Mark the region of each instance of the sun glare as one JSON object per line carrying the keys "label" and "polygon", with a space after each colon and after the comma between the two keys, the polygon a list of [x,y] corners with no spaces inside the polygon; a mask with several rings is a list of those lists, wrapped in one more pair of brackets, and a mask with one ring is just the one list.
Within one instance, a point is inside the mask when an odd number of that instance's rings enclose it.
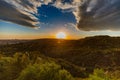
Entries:
{"label": "sun glare", "polygon": [[66,39],[66,34],[63,32],[59,32],[56,34],[56,38],[59,39]]}

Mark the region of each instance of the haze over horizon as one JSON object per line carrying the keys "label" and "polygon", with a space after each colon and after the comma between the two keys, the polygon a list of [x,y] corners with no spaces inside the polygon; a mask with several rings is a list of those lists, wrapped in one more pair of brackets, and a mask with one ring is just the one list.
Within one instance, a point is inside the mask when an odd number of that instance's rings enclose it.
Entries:
{"label": "haze over horizon", "polygon": [[118,0],[71,0],[18,0],[0,0],[0,39],[31,39],[50,38],[55,38],[56,34],[60,32],[64,32],[66,35],[68,40],[69,39],[78,39],[83,38],[88,36],[103,35],[116,36],[120,36],[120,11],[120,1]]}

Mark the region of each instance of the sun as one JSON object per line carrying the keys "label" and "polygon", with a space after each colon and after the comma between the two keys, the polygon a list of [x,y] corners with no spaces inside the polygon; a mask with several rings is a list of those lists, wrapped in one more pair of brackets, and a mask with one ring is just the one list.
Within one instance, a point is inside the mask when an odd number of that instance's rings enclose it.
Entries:
{"label": "sun", "polygon": [[63,32],[59,32],[56,34],[56,38],[59,39],[66,39],[66,34]]}

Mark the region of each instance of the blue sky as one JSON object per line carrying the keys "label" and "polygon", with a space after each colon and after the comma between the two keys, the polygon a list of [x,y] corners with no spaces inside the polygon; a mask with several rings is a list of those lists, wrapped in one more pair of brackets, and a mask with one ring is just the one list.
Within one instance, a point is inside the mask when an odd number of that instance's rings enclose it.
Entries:
{"label": "blue sky", "polygon": [[[77,39],[88,36],[102,35],[119,36],[120,36],[119,26],[120,26],[119,22],[120,16],[118,15],[119,13],[120,5],[118,4],[120,1],[116,0],[110,0],[112,1],[111,5],[108,1],[107,3],[109,4],[104,4],[99,1],[101,0],[90,0],[93,2],[86,2],[84,3],[88,3],[88,5],[81,5],[85,7],[83,8],[84,7],[79,8],[80,7],[76,4],[80,1],[78,0],[58,0],[61,2],[59,2],[56,0],[53,1],[49,0],[40,4],[39,6],[36,6],[37,3],[34,4],[30,3],[28,4],[29,1],[32,1],[30,0],[26,0],[28,1],[27,3],[23,1],[22,5],[17,5],[20,3],[16,2],[15,1],[16,5],[12,4],[12,0],[10,3],[9,0],[4,0],[6,1],[0,1],[1,6],[0,7],[1,11],[0,9],[0,39],[29,39],[48,38],[54,38],[55,35],[59,32],[65,32],[69,38],[70,39]],[[109,12],[104,12],[104,15],[100,13],[103,12],[105,10],[109,9],[107,8],[111,8],[107,11]],[[99,6],[95,6],[98,5],[96,1],[97,1],[101,4]],[[26,7],[26,5],[31,7],[30,8]],[[104,8],[102,7],[101,9],[101,6],[105,6]],[[78,12],[81,10],[82,13]],[[115,11],[116,11],[116,13],[112,12]],[[106,1],[108,0],[103,0]],[[105,16],[108,15],[110,16]],[[112,21],[111,23],[109,22]],[[14,9],[14,13],[13,11]]]}
{"label": "blue sky", "polygon": [[42,5],[42,6],[38,8],[38,10],[39,16],[38,16],[40,20],[40,22],[51,24],[62,24],[63,25],[69,23],[76,23],[76,21],[74,15],[73,16],[72,12],[63,12],[62,10],[50,5]]}

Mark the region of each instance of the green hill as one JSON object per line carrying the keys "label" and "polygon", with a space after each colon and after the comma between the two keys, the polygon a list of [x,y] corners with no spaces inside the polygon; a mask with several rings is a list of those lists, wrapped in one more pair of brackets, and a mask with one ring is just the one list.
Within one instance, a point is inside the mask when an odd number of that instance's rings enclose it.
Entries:
{"label": "green hill", "polygon": [[93,37],[87,37],[82,39],[76,40],[70,40],[46,39],[42,39],[34,40],[22,43],[15,44],[2,46],[0,48],[1,53],[5,54],[3,55],[12,56],[14,53],[19,52],[26,53],[26,52],[33,56],[36,55],[32,52],[34,52],[38,55],[37,56],[43,55],[46,57],[52,58],[55,62],[61,65],[66,69],[70,71],[72,74],[73,75],[78,77],[80,76],[84,77],[89,75],[86,73],[91,73],[96,68],[103,68],[103,69],[111,71],[118,70],[120,69],[120,37],[101,36],[95,36]]}

